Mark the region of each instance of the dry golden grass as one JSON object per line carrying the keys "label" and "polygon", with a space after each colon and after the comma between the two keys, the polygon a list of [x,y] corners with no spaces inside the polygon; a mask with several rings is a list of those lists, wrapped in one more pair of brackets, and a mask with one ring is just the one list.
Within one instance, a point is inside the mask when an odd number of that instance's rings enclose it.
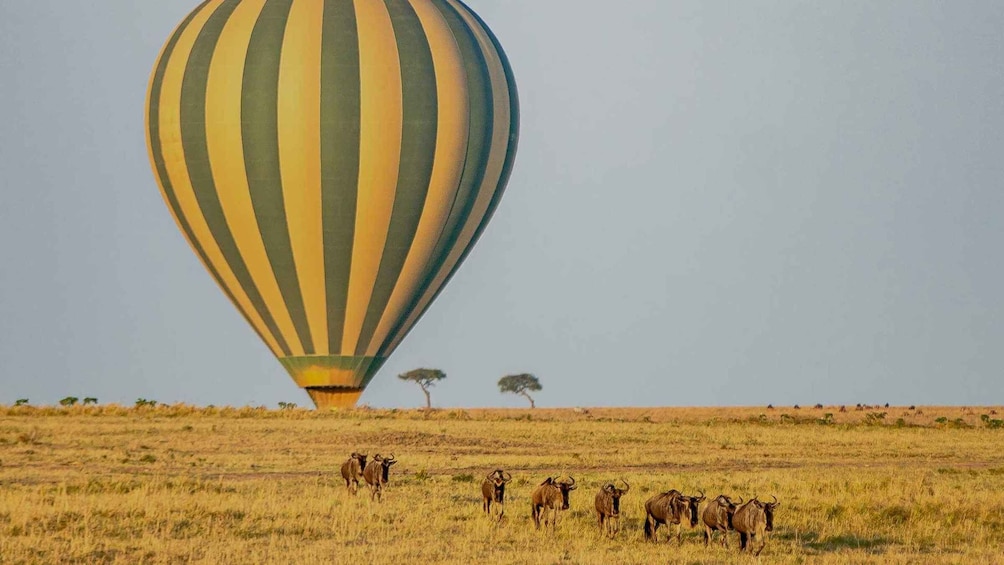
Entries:
{"label": "dry golden grass", "polygon": [[[302,410],[208,409],[180,406],[133,409],[115,406],[40,408],[0,406],[0,563],[360,563],[372,558],[385,562],[567,563],[1001,563],[1004,544],[1004,463],[1000,407],[847,408],[704,408],[391,411],[366,409],[323,413]],[[643,502],[650,495],[669,489],[780,498],[774,530],[760,559],[737,554],[734,533],[729,548],[704,547],[699,530],[684,530],[683,545],[642,541]],[[337,467],[354,449],[398,455],[383,503],[370,502],[368,494],[347,495]],[[580,485],[554,533],[534,531],[529,516],[529,493],[546,475],[574,474]],[[622,500],[622,530],[615,540],[599,536],[591,505],[600,484],[623,476],[634,487]],[[481,515],[479,482],[486,473],[499,466],[514,473],[504,523],[495,526]]]}

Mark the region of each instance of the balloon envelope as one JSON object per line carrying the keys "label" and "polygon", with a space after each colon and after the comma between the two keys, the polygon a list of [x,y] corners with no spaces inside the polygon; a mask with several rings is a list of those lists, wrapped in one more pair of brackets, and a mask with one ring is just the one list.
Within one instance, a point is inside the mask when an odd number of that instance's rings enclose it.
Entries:
{"label": "balloon envelope", "polygon": [[294,379],[320,407],[354,405],[365,386],[449,280],[481,234],[498,203],[511,170],[518,137],[518,103],[512,72],[497,40],[479,17],[458,0],[207,0],[186,17],[166,43],[152,73],[146,108],[147,139],[151,162],[165,200],[186,239],[222,290]]}

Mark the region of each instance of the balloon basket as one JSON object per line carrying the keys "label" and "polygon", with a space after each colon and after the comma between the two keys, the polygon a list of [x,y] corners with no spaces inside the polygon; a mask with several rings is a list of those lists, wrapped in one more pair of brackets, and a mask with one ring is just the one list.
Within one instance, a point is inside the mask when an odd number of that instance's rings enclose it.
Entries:
{"label": "balloon basket", "polygon": [[358,389],[337,387],[308,387],[306,390],[318,410],[324,410],[334,408],[351,408],[355,406],[362,393],[362,389]]}

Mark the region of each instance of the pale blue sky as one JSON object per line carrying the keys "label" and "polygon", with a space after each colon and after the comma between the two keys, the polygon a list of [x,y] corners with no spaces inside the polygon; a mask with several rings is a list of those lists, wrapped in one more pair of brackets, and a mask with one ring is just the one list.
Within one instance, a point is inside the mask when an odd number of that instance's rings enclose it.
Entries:
{"label": "pale blue sky", "polygon": [[[517,406],[522,399],[499,395],[495,382],[509,372],[535,372],[544,384],[539,406],[843,403],[994,404],[1004,403],[1004,260],[1004,3],[996,1],[684,2],[661,0],[469,0],[501,40],[514,68],[521,100],[522,130],[514,174],[495,218],[466,264],[366,391],[361,401],[376,406],[418,406],[422,393],[393,376],[419,366],[439,367],[450,376],[432,394],[438,406]],[[196,1],[3,0],[0,14],[0,404],[22,397],[49,404],[69,394],[131,404],[137,397],[220,405],[310,403],[205,273],[169,216],[150,171],[143,134],[143,105],[149,72],[163,42]]]}

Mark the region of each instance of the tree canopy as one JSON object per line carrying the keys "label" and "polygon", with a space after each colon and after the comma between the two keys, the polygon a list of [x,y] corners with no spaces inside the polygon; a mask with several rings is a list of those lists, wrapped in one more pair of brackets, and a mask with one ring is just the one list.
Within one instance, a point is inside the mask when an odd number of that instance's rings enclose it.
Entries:
{"label": "tree canopy", "polygon": [[501,392],[506,393],[513,393],[523,396],[529,400],[532,409],[536,406],[534,400],[526,391],[538,391],[542,390],[542,386],[536,376],[526,373],[520,374],[510,375],[503,377],[498,381],[498,385]]}
{"label": "tree canopy", "polygon": [[442,371],[438,369],[419,368],[398,375],[398,378],[404,381],[408,381],[415,382],[422,390],[426,397],[426,408],[431,409],[431,398],[429,388],[439,381],[446,378],[446,374]]}

